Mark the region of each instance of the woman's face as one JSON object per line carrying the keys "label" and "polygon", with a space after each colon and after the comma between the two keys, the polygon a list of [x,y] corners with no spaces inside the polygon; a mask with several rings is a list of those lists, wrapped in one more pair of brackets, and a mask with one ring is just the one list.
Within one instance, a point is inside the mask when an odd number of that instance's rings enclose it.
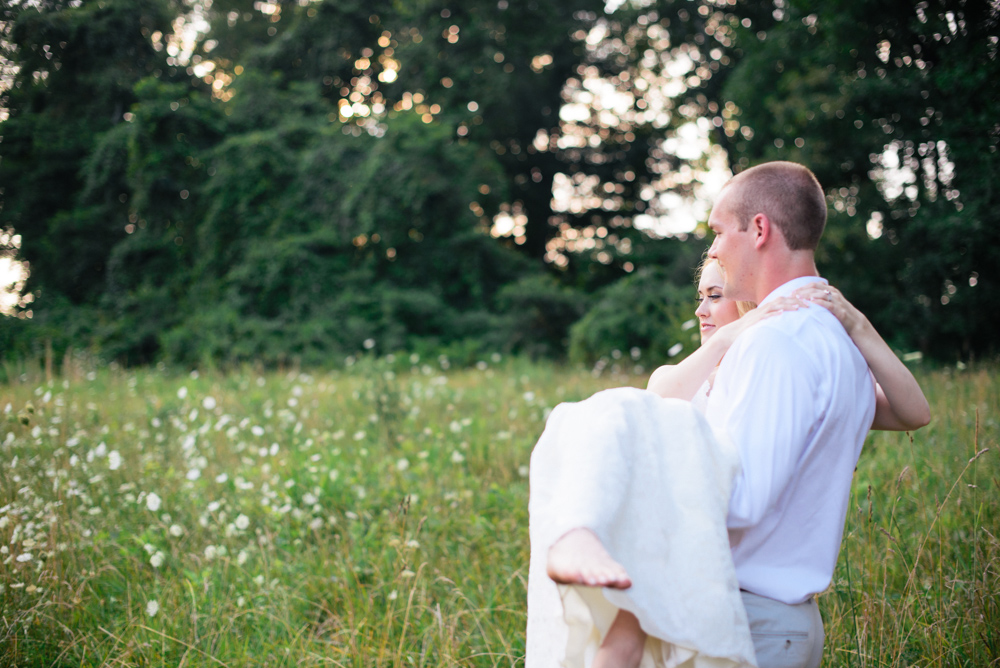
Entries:
{"label": "woman's face", "polygon": [[739,316],[736,301],[723,298],[722,293],[724,278],[718,262],[710,262],[704,269],[698,285],[698,299],[700,303],[695,312],[700,322],[701,341],[703,345],[718,328],[737,320]]}

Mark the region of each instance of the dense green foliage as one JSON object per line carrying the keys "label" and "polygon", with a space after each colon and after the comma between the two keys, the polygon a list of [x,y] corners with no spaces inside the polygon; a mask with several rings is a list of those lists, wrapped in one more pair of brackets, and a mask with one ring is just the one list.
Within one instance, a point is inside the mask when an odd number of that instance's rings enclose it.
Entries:
{"label": "dense green foliage", "polygon": [[[0,666],[180,666],[514,667],[523,665],[528,561],[527,466],[548,409],[611,386],[645,383],[643,376],[578,371],[515,359],[481,358],[471,370],[442,369],[450,360],[404,357],[359,360],[349,369],[330,373],[262,372],[246,367],[229,374],[91,368],[72,356],[50,383],[29,370],[0,390]],[[1000,660],[1000,456],[995,446],[1000,432],[1000,380],[995,367],[919,374],[934,416],[931,425],[913,434],[872,433],[859,462],[842,549],[833,583],[819,598],[826,627],[825,666],[989,666]]]}
{"label": "dense green foliage", "polygon": [[[183,364],[337,360],[373,345],[379,350],[499,350],[558,356],[568,350],[573,322],[576,355],[589,360],[635,346],[661,354],[679,335],[663,325],[665,307],[682,321],[693,267],[704,247],[703,226],[685,241],[662,239],[656,220],[677,213],[682,198],[705,197],[705,174],[773,159],[794,159],[812,167],[828,190],[831,217],[819,267],[861,307],[894,344],[945,359],[994,353],[1000,314],[997,171],[1000,111],[997,6],[963,0],[860,2],[626,2],[609,14],[598,0],[564,2],[329,0],[308,3],[217,0],[208,6],[164,0],[50,0],[5,3],[0,11],[0,105],[8,116],[0,124],[0,233],[20,238],[19,256],[30,265],[30,328],[0,317],[5,358],[38,353],[47,339],[57,352],[82,347],[129,364],[165,360]],[[663,268],[670,304],[632,308],[620,300],[629,272]],[[693,135],[712,143],[707,154],[690,149]],[[190,32],[204,18],[208,32]]]}

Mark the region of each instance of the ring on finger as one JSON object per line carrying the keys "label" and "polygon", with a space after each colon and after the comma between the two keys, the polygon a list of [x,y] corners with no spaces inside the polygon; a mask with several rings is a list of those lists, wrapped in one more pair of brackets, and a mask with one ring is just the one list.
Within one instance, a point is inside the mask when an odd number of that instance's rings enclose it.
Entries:
{"label": "ring on finger", "polygon": [[830,290],[825,290],[825,297],[824,297],[826,301],[832,301],[832,294]]}

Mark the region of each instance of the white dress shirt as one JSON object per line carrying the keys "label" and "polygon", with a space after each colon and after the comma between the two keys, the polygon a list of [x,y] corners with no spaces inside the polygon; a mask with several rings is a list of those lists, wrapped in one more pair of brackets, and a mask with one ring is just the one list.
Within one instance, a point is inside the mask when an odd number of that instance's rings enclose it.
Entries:
{"label": "white dress shirt", "polygon": [[[740,452],[742,468],[735,481],[727,521],[731,548],[741,589],[792,605],[804,601],[829,586],[839,552],[854,469],[875,413],[874,383],[863,357],[835,316],[822,307],[814,304],[808,308],[783,313],[756,324],[741,335],[722,360],[706,410],[717,437],[730,440]],[[788,282],[773,291],[762,303],[785,295],[810,282],[823,281],[817,277],[801,277]]]}

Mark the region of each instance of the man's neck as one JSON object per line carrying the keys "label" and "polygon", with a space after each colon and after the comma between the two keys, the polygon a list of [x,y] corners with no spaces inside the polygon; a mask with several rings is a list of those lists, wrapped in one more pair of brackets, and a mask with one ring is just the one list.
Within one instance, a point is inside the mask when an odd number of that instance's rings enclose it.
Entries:
{"label": "man's neck", "polygon": [[812,251],[791,251],[773,259],[777,260],[763,263],[756,282],[754,293],[755,301],[759,303],[772,292],[782,285],[797,278],[811,276],[819,276]]}

